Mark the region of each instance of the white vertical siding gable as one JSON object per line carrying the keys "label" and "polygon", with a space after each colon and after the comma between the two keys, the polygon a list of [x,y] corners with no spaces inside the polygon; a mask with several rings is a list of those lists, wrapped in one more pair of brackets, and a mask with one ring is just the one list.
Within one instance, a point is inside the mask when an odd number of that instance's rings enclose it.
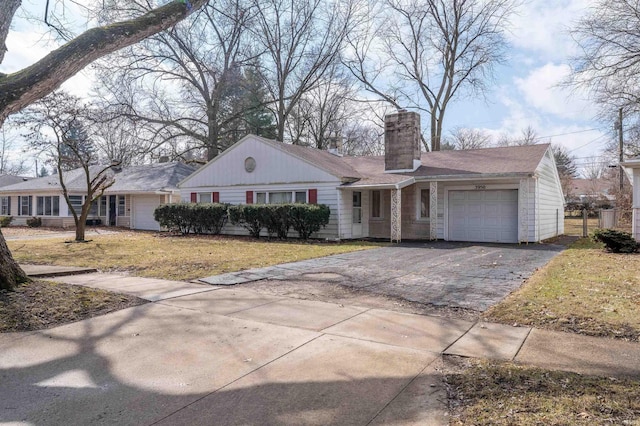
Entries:
{"label": "white vertical siding gable", "polygon": [[[275,147],[259,138],[251,135],[244,138],[180,183],[181,188],[219,187],[245,185],[296,183],[313,182],[340,182],[339,178],[312,164]],[[255,160],[255,169],[251,172],[245,171],[245,160],[250,157]]]}
{"label": "white vertical siding gable", "polygon": [[537,188],[536,189],[537,198],[536,209],[536,220],[537,230],[536,241],[544,240],[564,233],[564,204],[565,202],[560,179],[557,169],[554,157],[550,147],[541,160],[535,172]]}

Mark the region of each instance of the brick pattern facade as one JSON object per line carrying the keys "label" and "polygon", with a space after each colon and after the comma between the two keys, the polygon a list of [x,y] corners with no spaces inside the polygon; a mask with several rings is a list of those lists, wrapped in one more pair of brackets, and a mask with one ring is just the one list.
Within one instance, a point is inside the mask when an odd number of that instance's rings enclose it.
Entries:
{"label": "brick pattern facade", "polygon": [[398,113],[390,114],[385,117],[385,171],[400,170],[414,170],[414,160],[420,160],[421,153],[420,144],[420,115],[414,112],[400,111]]}

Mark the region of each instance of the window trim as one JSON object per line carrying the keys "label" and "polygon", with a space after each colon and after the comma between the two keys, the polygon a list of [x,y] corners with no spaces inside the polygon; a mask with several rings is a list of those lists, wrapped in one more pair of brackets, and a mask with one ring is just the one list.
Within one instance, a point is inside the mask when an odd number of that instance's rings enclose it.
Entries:
{"label": "window trim", "polygon": [[[370,219],[375,220],[380,220],[384,219],[384,205],[383,194],[382,190],[378,189],[379,190],[371,190],[370,195]],[[374,215],[374,193],[379,193],[378,204],[378,211],[379,215],[377,216]]]}
{"label": "window trim", "polygon": [[[4,196],[0,197],[0,215],[5,216],[10,216],[11,214],[11,197],[9,196]],[[6,206],[6,210],[5,212],[5,208]],[[6,205],[5,203],[6,200]]]}
{"label": "window trim", "polygon": [[[51,217],[60,217],[60,196],[36,196],[36,216]],[[47,199],[49,201],[48,210],[47,207]],[[57,214],[53,213],[57,210]]]}
{"label": "window trim", "polygon": [[[291,201],[288,203],[299,204],[309,204],[309,189],[299,189],[295,190],[264,190],[254,191],[254,200],[255,204],[277,204],[275,203],[271,203],[270,193],[290,193],[291,197]],[[296,202],[296,194],[305,192],[305,201],[300,203]],[[263,203],[257,201],[259,194],[265,194],[265,202]]]}
{"label": "window trim", "polygon": [[[32,196],[28,195],[26,196],[18,196],[18,216],[31,216],[32,214]],[[27,214],[24,214],[23,208],[26,207],[27,209]],[[26,206],[24,203],[25,198],[27,201]]]}
{"label": "window trim", "polygon": [[[431,221],[431,191],[430,186],[416,186],[416,220],[419,221]],[[422,191],[427,191],[427,216],[422,216]]]}

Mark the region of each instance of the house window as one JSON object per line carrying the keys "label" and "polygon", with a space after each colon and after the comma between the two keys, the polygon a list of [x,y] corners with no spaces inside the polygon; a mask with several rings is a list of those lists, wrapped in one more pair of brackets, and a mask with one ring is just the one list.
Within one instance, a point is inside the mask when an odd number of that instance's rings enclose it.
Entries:
{"label": "house window", "polygon": [[126,216],[126,203],[125,196],[123,195],[119,195],[118,198],[118,216]]}
{"label": "house window", "polygon": [[69,200],[71,207],[69,210],[68,215],[71,216],[73,215],[71,208],[79,215],[81,212],[84,197],[81,195],[69,195]]}
{"label": "house window", "polygon": [[371,218],[382,218],[382,209],[381,205],[382,199],[380,190],[373,190],[371,193]]}
{"label": "house window", "polygon": [[36,216],[59,216],[59,196],[36,196]]}
{"label": "house window", "polygon": [[93,217],[99,216],[99,204],[98,200],[94,200],[91,204],[89,212],[89,216],[95,216]]}
{"label": "house window", "polygon": [[307,195],[306,191],[298,191],[296,192],[295,193],[295,203],[306,203],[307,201]]}
{"label": "house window", "polygon": [[430,190],[428,189],[420,189],[420,218],[429,218],[430,216]]}
{"label": "house window", "polygon": [[10,197],[6,196],[4,197],[0,197],[0,215],[4,215],[7,216],[11,214],[10,209]]}
{"label": "house window", "polygon": [[18,212],[20,216],[27,216],[31,215],[31,207],[32,197],[30,196],[20,196],[19,199],[19,212]]}
{"label": "house window", "polygon": [[100,215],[102,216],[106,216],[107,214],[107,196],[101,196],[100,201]]}
{"label": "house window", "polygon": [[200,192],[202,193],[198,193],[198,202],[201,203],[212,203],[212,193],[210,192]]}
{"label": "house window", "polygon": [[295,203],[307,203],[307,191],[276,191],[272,192],[256,192],[256,204],[274,204],[291,203],[293,199]]}

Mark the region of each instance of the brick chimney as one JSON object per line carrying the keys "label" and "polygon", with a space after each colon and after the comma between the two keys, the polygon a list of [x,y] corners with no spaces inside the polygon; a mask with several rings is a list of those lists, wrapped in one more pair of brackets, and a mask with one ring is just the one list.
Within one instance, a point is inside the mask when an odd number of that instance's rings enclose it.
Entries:
{"label": "brick chimney", "polygon": [[337,156],[342,156],[342,135],[336,132],[332,135],[329,136],[328,140],[329,144],[328,148],[328,152]]}
{"label": "brick chimney", "polygon": [[421,164],[420,157],[421,153],[420,136],[420,114],[404,110],[400,110],[396,113],[385,115],[385,172],[404,172],[415,171]]}

